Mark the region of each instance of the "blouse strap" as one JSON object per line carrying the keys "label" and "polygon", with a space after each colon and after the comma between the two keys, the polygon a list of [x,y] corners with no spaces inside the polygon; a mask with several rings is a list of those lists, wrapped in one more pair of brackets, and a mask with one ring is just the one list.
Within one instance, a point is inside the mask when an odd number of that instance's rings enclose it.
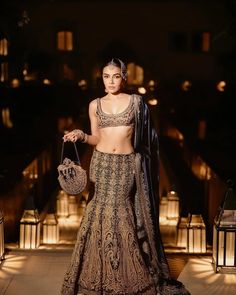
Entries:
{"label": "blouse strap", "polygon": [[100,98],[97,98],[97,112],[101,113],[101,103]]}

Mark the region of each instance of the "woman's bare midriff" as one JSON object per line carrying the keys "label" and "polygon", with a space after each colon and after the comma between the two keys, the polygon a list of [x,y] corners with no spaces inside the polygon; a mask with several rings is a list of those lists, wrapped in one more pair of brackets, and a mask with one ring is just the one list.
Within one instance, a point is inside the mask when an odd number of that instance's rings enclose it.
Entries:
{"label": "woman's bare midriff", "polygon": [[134,149],[132,145],[132,140],[133,132],[134,128],[130,126],[119,126],[115,127],[109,127],[100,129],[100,138],[98,143],[95,148],[99,151],[106,153],[123,154],[128,154],[133,153]]}

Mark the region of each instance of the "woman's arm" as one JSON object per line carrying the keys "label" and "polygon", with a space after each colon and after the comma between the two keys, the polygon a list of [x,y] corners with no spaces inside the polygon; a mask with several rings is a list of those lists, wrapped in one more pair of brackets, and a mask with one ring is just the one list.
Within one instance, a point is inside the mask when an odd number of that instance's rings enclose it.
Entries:
{"label": "woman's arm", "polygon": [[85,139],[84,142],[88,143],[88,144],[96,146],[98,143],[100,138],[98,126],[97,121],[96,111],[97,107],[97,100],[94,100],[90,102],[89,107],[89,114],[91,130],[91,135],[85,135]]}
{"label": "woman's arm", "polygon": [[65,140],[63,141],[70,141],[75,142],[78,140],[81,142],[96,146],[99,140],[99,130],[97,124],[97,118],[96,114],[97,102],[98,101],[94,100],[90,102],[89,107],[89,114],[91,130],[91,135],[89,135],[85,133],[81,130],[80,129],[76,129],[64,135],[63,139]]}

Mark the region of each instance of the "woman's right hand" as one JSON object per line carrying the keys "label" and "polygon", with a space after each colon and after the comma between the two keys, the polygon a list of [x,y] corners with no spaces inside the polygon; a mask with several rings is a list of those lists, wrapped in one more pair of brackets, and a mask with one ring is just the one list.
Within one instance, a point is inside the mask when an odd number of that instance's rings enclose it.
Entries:
{"label": "woman's right hand", "polygon": [[66,133],[63,137],[64,142],[69,141],[76,142],[78,140],[80,141],[84,140],[85,135],[83,131],[79,129],[74,129],[73,131]]}

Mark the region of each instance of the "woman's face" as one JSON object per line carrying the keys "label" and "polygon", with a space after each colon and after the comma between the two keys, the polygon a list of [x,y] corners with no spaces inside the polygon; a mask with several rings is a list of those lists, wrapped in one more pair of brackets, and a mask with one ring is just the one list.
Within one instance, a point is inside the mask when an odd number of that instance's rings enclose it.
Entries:
{"label": "woman's face", "polygon": [[114,94],[120,92],[122,86],[123,80],[121,74],[121,70],[120,68],[113,65],[108,65],[103,68],[103,73],[102,78],[103,76],[103,81],[105,88],[108,94],[109,93]]}

